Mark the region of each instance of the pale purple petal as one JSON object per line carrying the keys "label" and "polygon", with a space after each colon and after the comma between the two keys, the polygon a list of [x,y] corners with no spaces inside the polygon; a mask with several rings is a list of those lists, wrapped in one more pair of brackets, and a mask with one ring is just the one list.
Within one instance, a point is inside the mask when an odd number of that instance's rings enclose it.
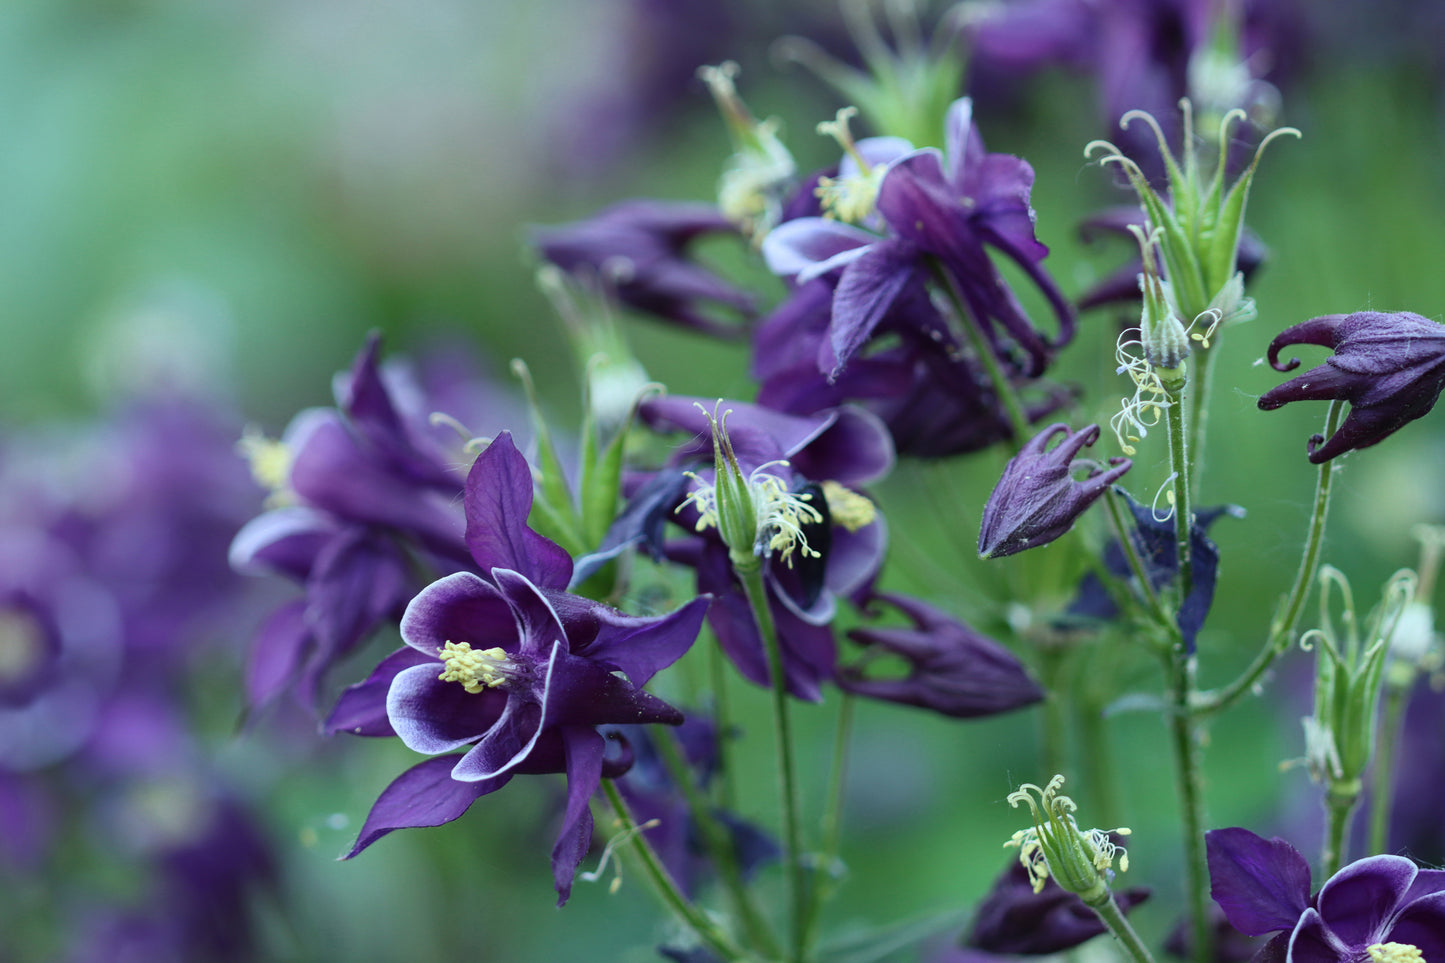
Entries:
{"label": "pale purple petal", "polygon": [[415,751],[430,754],[449,752],[468,744],[501,725],[506,713],[502,706],[508,701],[500,688],[470,694],[458,682],[442,682],[439,677],[442,666],[440,661],[420,664],[397,673],[389,687],[386,700],[387,715],[393,729],[404,744]]}
{"label": "pale purple petal", "polygon": [[1290,937],[1288,957],[1289,963],[1352,963],[1357,958],[1355,950],[1364,947],[1351,947],[1341,942],[1334,934],[1314,908],[1309,908],[1304,912]]}
{"label": "pale purple petal", "polygon": [[512,610],[516,623],[515,637],[521,641],[516,651],[534,656],[539,660],[558,643],[567,649],[567,636],[556,611],[533,583],[515,571],[499,567],[490,573]]}
{"label": "pale purple petal", "polygon": [[309,572],[312,562],[324,543],[340,529],[330,516],[305,506],[288,506],[263,513],[247,522],[236,534],[229,548],[229,563],[234,570],[245,573],[277,572],[299,580],[304,579]]}
{"label": "pale purple petal", "polygon": [[1347,943],[1362,946],[1377,942],[1383,934],[1384,925],[1416,877],[1417,868],[1413,862],[1403,857],[1391,855],[1380,855],[1358,860],[1343,868],[1322,886],[1316,900],[1316,906],[1334,934]]}
{"label": "pale purple petal", "polygon": [[[504,648],[515,649],[515,622],[510,606],[496,587],[470,572],[458,572],[432,583],[418,593],[407,606],[400,623],[401,637],[409,645],[434,659],[447,641],[466,642],[480,648],[489,648],[498,644],[498,638],[507,640]],[[479,630],[487,637],[478,639]]]}
{"label": "pale purple petal", "polygon": [[363,736],[397,736],[386,713],[386,700],[393,680],[402,670],[421,665],[436,666],[436,661],[409,647],[403,647],[385,658],[366,680],[350,686],[344,691],[322,726],[322,731],[327,734],[342,732]]}
{"label": "pale purple petal", "polygon": [[[462,757],[453,770],[453,778],[469,781],[492,778],[520,766],[527,758],[548,723],[546,701],[538,704],[514,691],[509,693],[501,717],[485,733],[481,741]],[[547,666],[545,682],[542,691],[544,696],[551,683],[552,672],[560,656],[565,653],[565,643],[559,640],[553,647]]]}
{"label": "pale purple petal", "polygon": [[[1445,960],[1445,892],[1436,892],[1431,895],[1412,901],[1403,911],[1388,934],[1389,941],[1413,945],[1419,949],[1425,961]],[[1438,871],[1433,871],[1435,875],[1443,875]]]}
{"label": "pale purple petal", "polygon": [[245,682],[248,703],[253,706],[264,705],[287,686],[298,670],[303,656],[314,640],[305,619],[306,604],[304,599],[297,599],[279,608],[263,623],[248,655]]}
{"label": "pale purple petal", "polygon": [[829,219],[819,218],[800,218],[779,224],[764,239],[761,250],[769,270],[782,278],[798,278],[796,283],[800,284],[850,262],[880,238],[876,235],[857,227]]}

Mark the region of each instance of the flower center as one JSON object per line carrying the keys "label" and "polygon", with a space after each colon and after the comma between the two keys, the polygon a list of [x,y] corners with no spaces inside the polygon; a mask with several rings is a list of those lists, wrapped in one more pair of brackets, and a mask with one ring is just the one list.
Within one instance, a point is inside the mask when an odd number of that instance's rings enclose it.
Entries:
{"label": "flower center", "polygon": [[252,476],[256,482],[270,492],[267,501],[267,507],[277,507],[291,501],[290,480],[293,452],[283,441],[268,438],[258,429],[253,426],[246,428],[235,449],[247,460]]}
{"label": "flower center", "polygon": [[1412,944],[1390,942],[1371,945],[1367,949],[1370,959],[1375,963],[1427,963],[1421,950]]}
{"label": "flower center", "polygon": [[[781,561],[791,567],[793,553],[797,551],[804,556],[821,557],[821,553],[811,547],[804,530],[805,525],[823,522],[823,514],[810,504],[812,493],[792,493],[782,479],[765,471],[771,464],[787,464],[781,461],[760,466],[749,475],[746,484],[754,512],[755,526],[754,553],[759,555],[777,552]],[[699,487],[691,493],[678,509],[692,503],[700,514],[694,530],[700,532],[719,525],[716,485],[699,481]]]}
{"label": "flower center", "polygon": [[484,650],[473,650],[469,643],[447,641],[444,647],[436,651],[443,663],[443,672],[437,677],[442,681],[461,683],[467,693],[478,694],[486,689],[504,686],[519,668],[502,648],[496,647]]}
{"label": "flower center", "polygon": [[850,532],[855,532],[874,522],[877,517],[876,507],[871,500],[835,481],[829,480],[822,483],[822,488],[832,522],[840,525]]}
{"label": "flower center", "polygon": [[835,178],[821,177],[815,192],[827,217],[854,224],[862,223],[872,212],[886,169],[885,165],[871,166],[860,152],[849,128],[849,119],[858,113],[855,107],[846,107],[839,110],[834,121],[818,123],[817,133],[833,137],[858,167],[858,173],[852,176]]}
{"label": "flower center", "polygon": [[39,664],[44,655],[43,633],[34,617],[23,611],[0,611],[0,684],[24,678]]}

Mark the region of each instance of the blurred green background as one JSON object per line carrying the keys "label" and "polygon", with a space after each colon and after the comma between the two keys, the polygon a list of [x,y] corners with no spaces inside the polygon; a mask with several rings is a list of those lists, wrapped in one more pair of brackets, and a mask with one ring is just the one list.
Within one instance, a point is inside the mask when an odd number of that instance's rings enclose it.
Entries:
{"label": "blurred green background", "polygon": [[[728,141],[701,84],[683,81],[664,107],[624,110],[643,71],[630,52],[641,4],[579,0],[375,0],[135,1],[11,0],[0,7],[0,423],[21,427],[95,412],[135,372],[158,364],[234,399],[249,419],[276,433],[300,406],[329,403],[329,381],[375,327],[394,352],[420,348],[440,333],[463,334],[504,378],[506,359],[524,356],[563,423],[575,413],[578,388],[560,327],[535,289],[522,244],[525,225],[576,219],[627,195],[710,198]],[[1292,572],[1314,481],[1303,443],[1323,422],[1323,405],[1260,414],[1253,401],[1279,378],[1257,360],[1278,330],[1319,313],[1408,309],[1439,320],[1445,307],[1445,198],[1439,73],[1417,53],[1406,15],[1392,32],[1363,4],[1341,4],[1311,43],[1310,69],[1285,91],[1284,121],[1303,129],[1304,140],[1275,143],[1256,182],[1248,220],[1274,252],[1253,288],[1260,319],[1223,336],[1203,501],[1239,503],[1250,515],[1214,530],[1223,558],[1214,614],[1200,639],[1203,684],[1223,682],[1246,662]],[[667,931],[636,878],[616,893],[580,881],[567,908],[555,911],[547,867],[554,785],[518,785],[479,804],[455,826],[393,835],[354,862],[338,863],[378,791],[415,757],[397,744],[292,743],[281,753],[264,732],[232,736],[240,695],[218,686],[206,720],[224,764],[266,795],[268,820],[288,872],[282,901],[264,912],[268,954],[282,960],[648,960]],[[881,704],[859,707],[843,857],[851,874],[827,920],[837,930],[971,905],[1006,861],[999,845],[1024,822],[1003,801],[1018,782],[1047,780],[1035,761],[1037,714],[960,724]],[[1004,636],[1027,618],[999,601],[1018,587],[1065,602],[1067,556],[980,565],[973,556],[979,513],[1003,461],[988,453],[947,467],[906,464],[878,491],[895,543],[885,587],[921,594]],[[1126,251],[1082,247],[1074,227],[1090,210],[1122,200],[1081,149],[1101,132],[1090,85],[1053,73],[1030,82],[1012,109],[982,116],[989,149],[1026,156],[1038,171],[1033,200],[1052,272],[1072,295],[1119,263]],[[1362,598],[1415,555],[1409,524],[1445,518],[1445,428],[1438,415],[1343,463],[1325,559],[1348,570]],[[1277,765],[1303,749],[1292,718],[1308,708],[1276,697],[1242,707],[1216,725],[1208,757],[1212,822],[1268,830],[1284,819],[1315,819],[1308,780]],[[1111,719],[1121,823],[1134,827],[1132,878],[1157,890],[1140,926],[1153,937],[1173,924],[1177,846],[1170,764],[1159,719],[1144,713]],[[758,113],[783,116],[803,170],[832,161],[833,147],[810,130],[838,106],[810,77],[769,67],[766,47],[778,30],[808,23],[837,36],[830,3],[724,6],[739,29],[700,44],[701,56],[742,60],[744,94]],[[745,354],[640,320],[628,329],[649,373],[679,393],[749,397]],[[1112,412],[1114,317],[1087,315],[1061,370],[1091,388],[1085,415]],[[821,802],[834,705],[800,710],[809,803]],[[769,735],[759,727],[748,741],[746,815],[772,823]],[[1159,683],[1149,665],[1127,658],[1098,666],[1105,689],[1149,691]],[[1130,483],[1139,492],[1163,481],[1162,450],[1143,450]],[[762,693],[747,692],[739,717],[766,718]],[[752,266],[738,264],[774,298],[782,289]],[[239,651],[254,628],[234,626]]]}

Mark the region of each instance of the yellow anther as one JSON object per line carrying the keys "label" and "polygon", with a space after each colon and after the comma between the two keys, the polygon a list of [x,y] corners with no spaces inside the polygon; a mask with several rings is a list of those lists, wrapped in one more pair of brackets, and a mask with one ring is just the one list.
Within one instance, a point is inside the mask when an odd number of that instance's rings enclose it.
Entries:
{"label": "yellow anther", "polygon": [[842,525],[848,532],[855,532],[875,521],[877,517],[876,505],[865,496],[850,489],[835,481],[830,480],[822,483],[822,487],[832,523]]}
{"label": "yellow anther", "polygon": [[268,438],[257,428],[248,425],[235,448],[247,461],[252,475],[256,482],[270,492],[266,503],[272,507],[290,501],[290,473],[294,454],[283,441]]}
{"label": "yellow anther", "polygon": [[1374,963],[1427,963],[1422,952],[1416,945],[1391,942],[1372,945],[1366,948],[1370,958]]}
{"label": "yellow anther", "polygon": [[473,650],[469,643],[447,641],[442,649],[438,649],[437,653],[444,665],[443,672],[437,677],[442,681],[461,683],[467,693],[478,694],[486,689],[506,685],[513,665],[504,649],[497,647],[484,650]]}

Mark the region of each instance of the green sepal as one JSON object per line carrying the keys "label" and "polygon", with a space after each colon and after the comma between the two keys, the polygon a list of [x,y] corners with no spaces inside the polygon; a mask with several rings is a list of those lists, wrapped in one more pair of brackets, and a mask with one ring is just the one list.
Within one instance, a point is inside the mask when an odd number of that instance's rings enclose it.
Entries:
{"label": "green sepal", "polygon": [[570,488],[545,418],[542,413],[527,366],[519,358],[512,362],[512,369],[523,385],[527,403],[536,433],[538,465],[534,473],[535,495],[528,521],[536,531],[556,542],[574,556],[587,552],[581,522],[574,505]]}

